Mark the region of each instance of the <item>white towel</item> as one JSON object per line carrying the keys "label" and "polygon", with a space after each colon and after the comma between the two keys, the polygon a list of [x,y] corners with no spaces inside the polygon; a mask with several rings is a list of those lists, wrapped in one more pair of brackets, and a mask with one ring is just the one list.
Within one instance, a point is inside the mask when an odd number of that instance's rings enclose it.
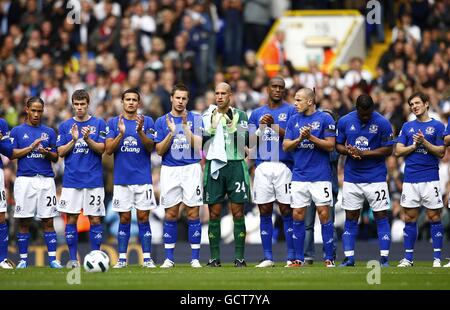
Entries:
{"label": "white towel", "polygon": [[[207,153],[206,159],[211,161],[210,172],[212,178],[216,180],[219,175],[219,170],[227,164],[227,157],[225,148],[224,133],[223,129],[222,120],[220,120],[211,144]],[[205,131],[208,131],[211,125],[211,114],[213,109],[206,111],[203,117]]]}
{"label": "white towel", "polygon": [[210,173],[213,179],[217,179],[219,175],[219,170],[227,164],[227,157],[225,149],[224,134],[223,127],[220,121],[216,131],[212,144],[211,144],[207,154],[206,159],[211,161]]}

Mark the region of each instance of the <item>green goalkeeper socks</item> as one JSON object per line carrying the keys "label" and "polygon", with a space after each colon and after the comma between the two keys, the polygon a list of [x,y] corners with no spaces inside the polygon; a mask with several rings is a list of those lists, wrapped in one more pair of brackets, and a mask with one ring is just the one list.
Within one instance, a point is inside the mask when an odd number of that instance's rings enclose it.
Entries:
{"label": "green goalkeeper socks", "polygon": [[244,253],[245,245],[246,233],[245,218],[240,218],[242,219],[234,219],[234,224],[235,254],[235,258],[238,259],[244,259]]}
{"label": "green goalkeeper socks", "polygon": [[220,260],[220,244],[221,236],[220,219],[216,219],[218,220],[210,220],[209,223],[208,233],[210,248],[211,257],[209,258],[213,259]]}

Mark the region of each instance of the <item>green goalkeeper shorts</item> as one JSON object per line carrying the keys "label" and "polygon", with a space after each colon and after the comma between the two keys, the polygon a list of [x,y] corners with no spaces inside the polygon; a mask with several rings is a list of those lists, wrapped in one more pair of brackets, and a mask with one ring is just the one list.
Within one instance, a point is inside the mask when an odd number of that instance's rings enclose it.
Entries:
{"label": "green goalkeeper shorts", "polygon": [[213,179],[210,174],[211,161],[207,161],[206,164],[204,174],[204,203],[211,205],[213,204],[222,203],[227,195],[229,200],[234,203],[243,204],[241,203],[251,202],[250,179],[247,166],[244,160],[236,160],[234,161],[230,161],[223,167],[219,171],[219,175],[217,179]]}

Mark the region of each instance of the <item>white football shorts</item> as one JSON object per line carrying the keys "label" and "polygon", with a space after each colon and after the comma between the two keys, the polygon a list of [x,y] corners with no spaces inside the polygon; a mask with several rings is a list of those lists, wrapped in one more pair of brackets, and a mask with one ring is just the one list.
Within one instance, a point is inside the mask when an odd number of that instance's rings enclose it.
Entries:
{"label": "white football shorts", "polygon": [[284,204],[290,204],[291,200],[291,184],[292,173],[285,163],[279,162],[263,162],[255,168],[255,173],[253,185],[253,202],[256,204],[263,204],[277,201]]}
{"label": "white football shorts", "polygon": [[63,186],[60,199],[57,209],[58,211],[67,213],[72,214],[80,214],[82,209],[84,215],[89,216],[105,216],[105,212],[104,197],[105,195],[103,187],[95,188],[86,188],[82,189],[70,188],[64,188]]}
{"label": "white football shorts", "polygon": [[30,218],[35,216],[39,218],[52,218],[59,215],[57,211],[57,204],[55,184],[53,178],[41,176],[30,177],[22,176],[17,177],[14,186],[14,197],[16,202],[16,206],[14,212],[14,218]]}
{"label": "white football shorts", "polygon": [[172,207],[182,202],[189,207],[194,207],[203,205],[203,194],[202,173],[202,169],[200,163],[195,163],[183,166],[168,166],[162,165],[160,177],[160,205],[166,208]]}
{"label": "white football shorts", "polygon": [[388,187],[386,182],[366,183],[356,183],[344,182],[343,187],[343,197],[342,208],[346,210],[358,210],[362,208],[366,198],[372,210],[376,212],[390,209],[390,199]]}
{"label": "white football shorts", "polygon": [[302,208],[310,206],[312,201],[317,206],[333,206],[332,183],[328,181],[304,182],[292,181],[291,191],[292,198],[291,203],[291,208]]}
{"label": "white football shorts", "polygon": [[113,205],[112,210],[118,212],[127,212],[131,211],[133,207],[139,210],[150,210],[156,208],[156,203],[152,184],[139,184],[135,185],[114,185],[113,201]]}
{"label": "white football shorts", "polygon": [[408,183],[403,183],[403,187],[401,199],[401,206],[405,208],[417,208],[423,206],[429,209],[438,209],[443,208],[443,203],[442,196],[440,190],[440,181],[430,181],[432,182]]}

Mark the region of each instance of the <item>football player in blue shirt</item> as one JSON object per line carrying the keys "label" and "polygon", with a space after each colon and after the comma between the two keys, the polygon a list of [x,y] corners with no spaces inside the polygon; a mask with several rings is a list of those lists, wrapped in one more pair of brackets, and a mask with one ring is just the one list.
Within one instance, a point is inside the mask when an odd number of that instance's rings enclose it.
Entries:
{"label": "football player in blue shirt", "polygon": [[89,217],[90,227],[90,241],[92,250],[99,250],[102,240],[103,227],[100,220],[105,214],[102,159],[102,155],[105,149],[106,129],[105,121],[88,114],[90,98],[88,93],[84,90],[76,90],[71,98],[75,116],[60,125],[57,143],[59,157],[63,157],[65,165],[63,179],[63,186],[60,201],[58,205],[58,211],[66,213],[67,219],[65,234],[70,256],[69,268],[74,268],[80,266],[77,257],[77,245],[78,241],[77,222],[79,214],[83,208],[83,214]]}
{"label": "football player in blue shirt", "polygon": [[[447,126],[444,133],[444,142],[446,147],[450,146],[450,116],[448,119]],[[450,267],[450,262],[449,262],[446,264],[442,266],[448,268]]]}
{"label": "football player in blue shirt", "polygon": [[36,216],[42,220],[44,232],[44,238],[48,248],[49,264],[51,268],[62,268],[61,264],[56,260],[57,237],[53,224],[53,218],[58,215],[56,208],[57,203],[54,177],[51,162],[57,162],[58,158],[56,150],[56,133],[52,128],[42,125],[41,120],[44,109],[44,101],[38,97],[31,97],[26,102],[25,110],[27,114],[26,122],[12,129],[10,135],[13,149],[11,159],[18,159],[17,177],[14,186],[14,195],[16,203],[14,217],[18,219],[19,225],[19,232],[16,237],[19,250],[20,258],[17,268],[26,268],[28,264],[28,245],[30,236],[29,229],[32,218]]}
{"label": "football player in blue shirt", "polygon": [[274,266],[272,248],[273,226],[272,219],[274,201],[278,205],[283,219],[284,229],[288,251],[287,256],[287,267],[295,260],[295,253],[292,236],[293,227],[292,211],[290,204],[290,187],[293,162],[291,156],[283,151],[282,144],[288,119],[297,112],[289,103],[282,101],[285,89],[285,81],[280,77],[273,77],[268,84],[268,104],[254,110],[249,119],[249,123],[252,129],[256,129],[256,135],[251,136],[256,148],[256,166],[253,189],[253,202],[257,204],[260,212],[260,232],[264,255],[264,259],[255,267],[261,268]]}
{"label": "football player in blue shirt", "polygon": [[322,227],[322,236],[325,254],[325,267],[335,267],[333,256],[334,245],[333,230],[333,223],[330,219],[330,207],[332,203],[331,166],[329,153],[333,151],[336,137],[334,120],[328,113],[317,111],[313,91],[308,88],[303,88],[297,91],[294,98],[296,109],[298,113],[290,118],[287,125],[285,138],[283,144],[284,151],[293,153],[294,165],[291,186],[291,205],[293,209],[293,236],[296,259],[292,266],[299,267],[304,265],[305,216],[307,207],[314,201]]}
{"label": "football player in blue shirt", "polygon": [[[8,233],[8,227],[5,216],[6,216],[7,206],[5,186],[3,167],[3,163],[0,158],[0,269],[13,269],[13,263],[7,259],[8,249],[9,234]],[[12,150],[10,141],[9,136],[10,132],[7,124],[5,120],[0,118],[0,154],[10,158]]]}
{"label": "football player in blue shirt", "polygon": [[449,117],[447,122],[447,126],[444,133],[444,139],[445,147],[446,147],[450,146],[450,117]]}
{"label": "football player in blue shirt", "polygon": [[155,124],[156,135],[155,140],[157,153],[162,157],[162,162],[160,182],[160,203],[165,209],[165,216],[163,234],[166,258],[160,268],[169,268],[174,267],[174,249],[177,239],[177,221],[179,213],[179,208],[182,202],[187,208],[189,241],[191,245],[192,253],[190,265],[194,268],[200,268],[199,256],[201,236],[201,225],[199,217],[199,208],[203,203],[202,169],[200,164],[202,139],[202,116],[186,110],[189,97],[189,92],[186,86],[182,84],[176,84],[173,89],[171,95],[172,111],[158,118]]}
{"label": "football player in blue shirt", "polygon": [[427,216],[431,224],[431,234],[434,251],[433,267],[441,267],[441,251],[443,243],[443,228],[440,215],[443,205],[439,179],[439,159],[444,157],[445,153],[444,136],[445,127],[441,122],[430,117],[428,113],[429,105],[429,99],[425,94],[418,92],[411,95],[408,100],[409,107],[417,119],[404,124],[397,140],[395,155],[405,157],[405,164],[404,179],[401,202],[405,217],[404,238],[405,255],[397,267],[413,267],[413,254],[415,241],[417,237],[417,221],[421,205],[425,207]]}
{"label": "football player in blue shirt", "polygon": [[344,170],[343,196],[342,207],[346,213],[346,218],[344,231],[342,236],[345,258],[341,266],[355,266],[354,250],[358,232],[358,220],[365,198],[367,200],[373,212],[377,225],[380,254],[380,262],[382,266],[389,266],[388,259],[391,236],[390,226],[387,215],[387,211],[390,207],[390,199],[386,179],[387,171],[384,159],[392,154],[393,144],[393,134],[391,125],[382,115],[374,111],[374,101],[368,94],[361,94],[356,101],[356,110],[349,113],[338,121],[338,128],[336,150],[343,155],[347,155]]}
{"label": "football player in blue shirt", "polygon": [[151,257],[151,239],[152,235],[149,220],[150,210],[156,207],[152,181],[150,156],[154,145],[154,122],[150,117],[138,115],[138,107],[140,103],[140,93],[134,89],[127,89],[122,95],[123,114],[109,120],[106,144],[106,153],[110,155],[114,154],[114,180],[113,211],[119,212],[120,220],[118,236],[119,259],[114,268],[122,268],[127,266],[127,249],[130,236],[131,212],[134,207],[137,211],[139,230],[139,237],[142,247],[144,261],[142,267],[151,268],[156,267]]}
{"label": "football player in blue shirt", "polygon": [[[311,206],[307,207],[305,217],[305,240],[304,244],[305,264],[310,265],[314,264],[315,252],[315,243],[314,241],[316,213],[316,207],[313,203]],[[335,217],[335,206],[338,199],[339,190],[338,171],[338,166],[340,154],[334,149],[330,154],[331,173],[332,195],[333,197],[332,204],[330,207],[329,217],[334,225]],[[326,109],[319,109],[322,111],[329,114],[332,117],[336,125],[336,116],[334,112],[330,110]],[[337,241],[336,227],[334,227],[333,232],[334,240]],[[334,244],[333,255],[333,261],[336,257],[336,244]]]}

